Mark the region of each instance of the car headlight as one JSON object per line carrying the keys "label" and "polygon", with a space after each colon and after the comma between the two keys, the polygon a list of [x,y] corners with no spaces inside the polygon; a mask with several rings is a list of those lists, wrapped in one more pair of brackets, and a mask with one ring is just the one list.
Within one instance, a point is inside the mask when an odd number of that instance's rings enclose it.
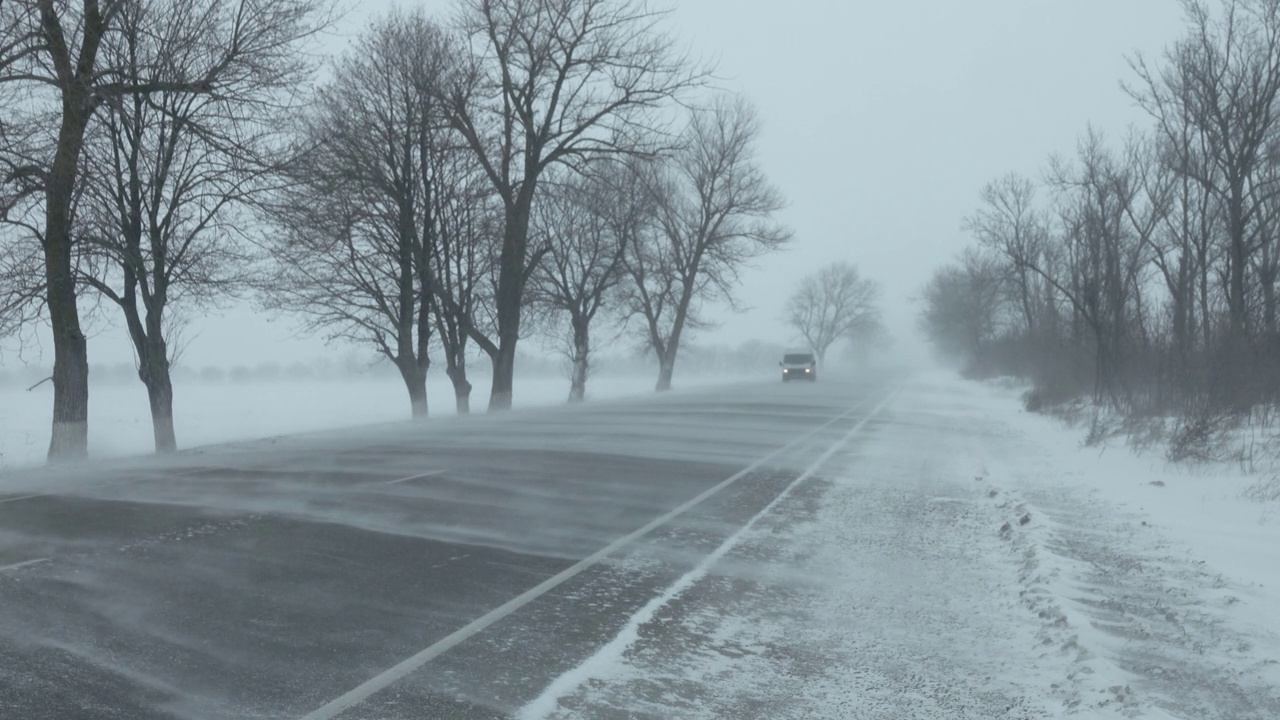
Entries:
{"label": "car headlight", "polygon": [[807,373],[811,372],[812,370],[810,368],[806,368],[805,371]]}

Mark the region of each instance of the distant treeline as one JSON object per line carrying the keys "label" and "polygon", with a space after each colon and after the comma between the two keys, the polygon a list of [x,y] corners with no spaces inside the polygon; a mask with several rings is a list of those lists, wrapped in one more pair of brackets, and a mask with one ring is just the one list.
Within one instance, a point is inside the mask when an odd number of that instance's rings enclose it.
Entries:
{"label": "distant treeline", "polygon": [[921,324],[940,353],[976,376],[1010,375],[1031,379],[1037,388],[1028,398],[1033,407],[1086,397],[1130,416],[1237,417],[1280,400],[1280,87],[1280,3],[1275,0],[1227,0],[1221,3],[1186,2],[1187,29],[1157,60],[1135,55],[1125,91],[1150,115],[1150,124],[1113,143],[1095,128],[1087,129],[1073,157],[1051,159],[1038,179],[1009,175],[990,184],[982,191],[980,207],[965,223],[977,243],[952,263],[937,270],[924,291]]}

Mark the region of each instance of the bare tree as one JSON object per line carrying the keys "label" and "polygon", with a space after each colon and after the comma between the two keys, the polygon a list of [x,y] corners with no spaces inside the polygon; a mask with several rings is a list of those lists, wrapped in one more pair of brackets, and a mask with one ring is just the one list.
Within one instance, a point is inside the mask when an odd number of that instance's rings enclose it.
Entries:
{"label": "bare tree", "polygon": [[[1082,138],[1074,161],[1052,160],[1047,179],[1052,191],[1052,222],[1041,215],[1034,202],[1035,185],[1012,176],[986,187],[982,195],[985,205],[967,224],[982,245],[1004,258],[1025,333],[1019,345],[1031,354],[1031,366],[1043,369],[1054,365],[1072,378],[1056,377],[1054,382],[1065,386],[1086,373],[1092,380],[1094,397],[1127,408],[1134,401],[1130,379],[1135,360],[1148,344],[1144,288],[1158,232],[1165,222],[1170,192],[1168,184],[1155,175],[1141,139],[1131,140],[1123,157],[1109,151],[1099,133],[1091,129]],[[1086,351],[1093,367],[1082,374],[1063,361],[1057,344],[1063,339]],[[1064,338],[1058,332],[1061,300],[1066,302]],[[1052,332],[1032,332],[1034,319],[1053,328]],[[1032,281],[1041,287],[1032,296],[1027,293]],[[1028,297],[1044,298],[1029,305]]]}
{"label": "bare tree", "polygon": [[[1128,91],[1153,116],[1180,173],[1193,178],[1221,204],[1227,266],[1228,333],[1234,346],[1229,352],[1240,353],[1249,334],[1248,288],[1251,257],[1263,245],[1261,218],[1270,199],[1280,192],[1280,178],[1264,172],[1274,147],[1278,124],[1277,101],[1280,96],[1280,3],[1276,0],[1224,0],[1220,16],[1199,0],[1183,0],[1189,24],[1188,34],[1166,52],[1164,67],[1153,70],[1140,55],[1132,61],[1140,83]],[[1188,127],[1199,137],[1195,145],[1186,141]]]}
{"label": "bare tree", "polygon": [[[1068,400],[1092,390],[1094,401],[1124,412],[1182,413],[1194,416],[1193,431],[1221,416],[1246,412],[1280,394],[1280,174],[1280,0],[1184,0],[1187,30],[1156,64],[1136,56],[1131,63],[1139,81],[1126,89],[1151,115],[1155,128],[1150,137],[1135,132],[1119,153],[1110,151],[1091,128],[1071,161],[1053,161],[1044,182],[1051,190],[1046,212],[1035,204],[1035,184],[1015,177],[1000,179],[983,193],[984,207],[966,224],[981,245],[997,252],[1010,293],[1000,297],[997,316],[1006,321],[992,331],[968,333],[982,339],[975,366],[1011,372],[1034,380],[1039,399]],[[966,307],[953,290],[964,273],[955,268],[935,277],[928,327],[939,346],[953,342],[938,320],[954,309],[958,327],[987,328],[987,308]]]}
{"label": "bare tree", "polygon": [[1203,139],[1197,137],[1188,123],[1183,122],[1176,132],[1176,137],[1162,137],[1155,144],[1160,149],[1156,163],[1150,172],[1156,176],[1153,182],[1166,188],[1167,210],[1152,242],[1152,261],[1164,282],[1169,301],[1168,311],[1177,373],[1184,376],[1192,370],[1197,358],[1213,346],[1213,312],[1211,299],[1215,280],[1212,273],[1218,251],[1218,205],[1211,194],[1189,174],[1177,170],[1186,162],[1201,162],[1196,146]]}
{"label": "bare tree", "polygon": [[970,249],[963,253],[958,261],[936,270],[921,293],[920,327],[946,361],[962,364],[971,363],[971,370],[977,369],[974,365],[983,361],[985,347],[997,338],[1001,329],[1001,320],[1008,297],[1008,275],[997,254]]}
{"label": "bare tree", "polygon": [[[11,126],[57,127],[51,136],[39,130],[27,134],[28,144],[18,155],[29,160],[15,163],[0,181],[28,189],[17,194],[43,205],[42,212],[29,210],[24,215],[42,214],[38,221],[26,223],[38,236],[44,262],[44,304],[52,331],[54,347],[54,406],[49,459],[80,458],[87,454],[88,363],[86,342],[77,305],[79,283],[75,271],[75,201],[82,188],[82,154],[96,112],[105,104],[136,95],[148,96],[161,91],[216,94],[226,78],[244,73],[251,64],[240,32],[261,3],[235,0],[82,0],[78,2],[51,0],[7,0],[0,4],[0,27],[7,31],[0,43],[0,85],[16,86],[25,116],[5,118],[5,134],[12,137]],[[146,66],[131,70],[115,63],[124,55],[110,51],[123,35],[119,31],[126,10],[136,5],[168,9],[189,19],[155,31],[158,52]],[[227,16],[240,20],[222,26],[230,35],[205,35],[208,26],[200,17]],[[310,3],[294,3],[301,12],[311,8]]]}
{"label": "bare tree", "polygon": [[439,342],[443,350],[447,374],[454,388],[456,409],[459,414],[469,414],[472,385],[468,378],[468,346],[473,336],[488,340],[494,322],[490,314],[495,248],[494,238],[500,237],[501,210],[486,179],[478,171],[473,157],[448,144],[436,148],[436,160],[431,166],[439,171],[432,186],[435,225],[428,241],[431,299]]}
{"label": "bare tree", "polygon": [[975,214],[965,220],[964,226],[983,245],[1012,260],[1012,278],[1015,284],[1023,326],[1028,335],[1035,336],[1041,329],[1049,286],[1036,269],[1044,265],[1047,239],[1046,221],[1036,206],[1036,187],[1031,180],[1016,174],[1008,174],[985,186],[981,193],[983,204]]}
{"label": "bare tree", "polygon": [[662,112],[673,98],[702,83],[705,73],[691,69],[663,27],[668,12],[652,10],[644,0],[460,0],[460,27],[470,40],[474,66],[469,76],[448,86],[446,96],[451,121],[478,159],[503,205],[503,223],[494,306],[496,339],[474,336],[493,360],[493,380],[489,408],[495,410],[510,408],[515,356],[527,283],[539,256],[530,246],[530,224],[539,182],[548,169],[558,165],[578,167],[599,157],[648,151],[639,145],[640,132],[663,125]]}
{"label": "bare tree", "polygon": [[631,169],[620,163],[609,163],[589,174],[573,178],[562,184],[551,184],[537,207],[537,233],[544,238],[548,250],[533,277],[531,288],[535,302],[568,319],[571,335],[568,354],[571,362],[570,402],[582,402],[590,365],[591,325],[604,306],[607,298],[623,278],[623,259],[629,236],[637,231],[648,205],[646,194],[638,187]]}
{"label": "bare tree", "polygon": [[1055,209],[1058,219],[1060,262],[1030,267],[1070,302],[1072,310],[1072,337],[1092,348],[1094,395],[1099,401],[1105,396],[1118,407],[1130,407],[1131,389],[1125,377],[1141,315],[1141,274],[1146,264],[1148,236],[1134,230],[1155,227],[1156,220],[1138,218],[1139,186],[1134,179],[1134,169],[1120,161],[1106,148],[1100,134],[1091,129],[1082,137],[1075,162],[1055,160],[1049,172],[1049,184],[1055,191]]}
{"label": "bare tree", "polygon": [[446,130],[429,86],[450,69],[454,53],[443,32],[421,13],[388,16],[371,27],[335,68],[334,80],[321,90],[315,115],[306,120],[303,135],[310,148],[289,169],[295,183],[274,215],[279,232],[271,247],[276,264],[263,287],[266,306],[303,314],[312,328],[326,330],[331,338],[370,344],[397,367],[405,384],[414,418],[427,415],[426,377],[433,326],[433,243],[441,231],[438,210],[454,182],[441,154]]}
{"label": "bare tree", "polygon": [[862,277],[855,266],[846,262],[836,262],[803,279],[787,303],[785,320],[801,334],[817,356],[819,365],[825,364],[825,356],[831,345],[842,339],[852,340],[860,330],[866,331],[878,324],[881,289],[879,283]]}
{"label": "bare tree", "polygon": [[173,452],[177,447],[173,418],[169,325],[174,322],[170,309],[192,308],[227,300],[245,284],[249,255],[240,230],[270,168],[272,149],[279,145],[278,118],[294,110],[293,94],[310,69],[297,45],[316,31],[317,6],[290,0],[265,0],[252,6],[215,7],[189,1],[130,5],[120,11],[116,42],[104,49],[104,57],[122,76],[141,83],[147,69],[164,62],[164,76],[178,79],[213,64],[209,54],[222,54],[219,44],[170,54],[165,39],[191,32],[238,47],[239,61],[209,76],[217,91],[209,93],[165,89],[110,99],[100,113],[100,131],[90,136],[84,150],[87,167],[81,211],[84,238],[79,245],[85,260],[81,278],[121,309],[137,358],[139,376],[148,392],[157,452]]}
{"label": "bare tree", "polygon": [[[88,366],[86,339],[80,325],[72,249],[73,199],[77,186],[81,151],[90,120],[105,95],[127,92],[98,61],[99,51],[124,2],[87,0],[77,4],[63,4],[48,0],[9,1],[0,6],[0,26],[10,31],[0,48],[0,82],[39,86],[29,91],[44,101],[61,102],[56,139],[30,151],[33,162],[11,170],[5,179],[9,184],[18,181],[35,190],[18,194],[43,200],[43,218],[34,227],[44,255],[44,298],[54,339],[54,410],[49,459],[81,458],[87,454]],[[42,109],[32,111],[47,122],[49,113]],[[34,116],[25,121],[38,122]]]}
{"label": "bare tree", "polygon": [[791,238],[790,231],[775,222],[772,215],[785,205],[781,194],[768,182],[755,157],[755,144],[761,128],[753,107],[741,97],[717,96],[708,108],[694,111],[673,157],[650,173],[648,182],[657,210],[657,230],[652,237],[638,236],[631,241],[626,264],[633,281],[630,288],[631,312],[643,319],[646,340],[660,363],[657,391],[669,390],[680,343],[687,328],[698,326],[700,302],[720,299],[732,303],[740,272],[750,260],[784,246]]}

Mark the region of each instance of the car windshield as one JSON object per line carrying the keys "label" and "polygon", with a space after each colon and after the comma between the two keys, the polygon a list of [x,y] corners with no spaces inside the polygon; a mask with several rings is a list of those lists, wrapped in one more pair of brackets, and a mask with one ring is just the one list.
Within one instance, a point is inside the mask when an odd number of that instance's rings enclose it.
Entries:
{"label": "car windshield", "polygon": [[805,364],[813,362],[813,356],[810,354],[788,354],[784,356],[784,364]]}

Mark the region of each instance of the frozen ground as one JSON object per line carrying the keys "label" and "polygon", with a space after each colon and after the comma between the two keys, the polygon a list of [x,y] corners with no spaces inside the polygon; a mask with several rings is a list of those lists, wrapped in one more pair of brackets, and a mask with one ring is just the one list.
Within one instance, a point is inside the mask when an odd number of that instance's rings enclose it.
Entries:
{"label": "frozen ground", "polygon": [[[410,411],[405,387],[397,378],[385,376],[350,379],[261,382],[178,382],[175,388],[175,430],[181,448],[281,435],[406,420]],[[145,388],[138,382],[95,383],[90,390],[90,453],[97,458],[149,454],[154,447]],[[52,389],[48,382],[29,392],[25,382],[16,379],[0,384],[0,470],[42,464],[47,450],[52,409]],[[517,377],[515,399],[516,407],[541,407],[564,403],[568,393],[569,381],[553,376]],[[647,376],[601,376],[588,382],[588,400],[612,399],[651,393],[655,377]],[[435,372],[427,389],[432,417],[448,417],[456,414],[452,388],[447,379]],[[489,375],[475,375],[471,400],[472,411],[483,412],[488,400]],[[742,380],[738,377],[692,376],[680,379],[677,387],[690,388]]]}
{"label": "frozen ground", "polygon": [[1251,478],[1206,471],[1189,474],[1120,449],[1080,448],[1078,431],[1020,411],[1015,392],[919,373],[794,385],[759,382],[455,421],[446,417],[429,434],[405,423],[228,446],[157,462],[107,463],[101,469],[11,474],[0,487],[0,713],[35,720],[291,717],[309,720],[787,718],[917,720],[983,718],[1179,718],[1183,720],[1271,720],[1280,716],[1280,529],[1274,507],[1239,500]]}
{"label": "frozen ground", "polygon": [[1183,474],[1117,450],[1104,454],[1077,447],[1078,432],[1020,411],[1015,394],[934,375],[910,381],[889,408],[890,421],[845,447],[723,551],[712,567],[645,611],[611,644],[555,682],[519,713],[521,718],[939,718],[1157,718],[1263,720],[1280,717],[1280,517],[1238,497],[1251,478]]}

